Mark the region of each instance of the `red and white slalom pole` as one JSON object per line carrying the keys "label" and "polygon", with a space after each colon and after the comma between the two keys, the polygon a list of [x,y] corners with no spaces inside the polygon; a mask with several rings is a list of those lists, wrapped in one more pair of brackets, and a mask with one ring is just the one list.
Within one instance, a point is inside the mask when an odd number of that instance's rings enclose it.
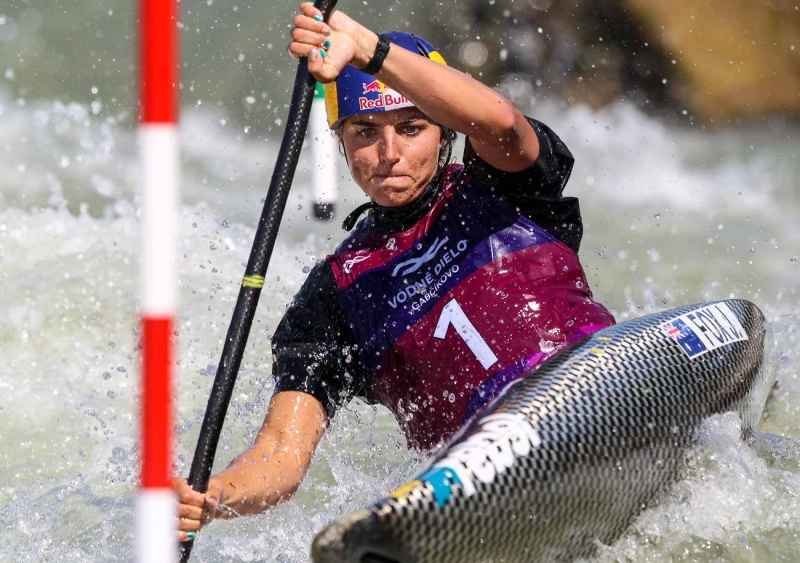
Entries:
{"label": "red and white slalom pole", "polygon": [[143,345],[141,404],[141,485],[136,504],[136,527],[137,561],[151,563],[174,563],[178,556],[175,520],[177,513],[176,499],[170,486],[173,436],[172,431],[172,385],[173,349],[170,341],[177,307],[178,176],[179,166],[177,119],[178,58],[177,53],[177,0],[140,0],[140,72],[141,116],[139,136],[142,171],[141,219],[142,229],[142,284],[141,305]]}

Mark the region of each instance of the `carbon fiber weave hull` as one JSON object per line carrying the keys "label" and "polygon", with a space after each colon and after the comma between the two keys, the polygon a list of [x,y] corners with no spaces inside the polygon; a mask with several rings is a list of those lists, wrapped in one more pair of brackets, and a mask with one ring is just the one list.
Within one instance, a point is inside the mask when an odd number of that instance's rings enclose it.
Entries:
{"label": "carbon fiber weave hull", "polygon": [[774,375],[763,355],[769,339],[763,316],[756,306],[742,299],[688,306],[622,323],[598,332],[516,382],[448,442],[419,477],[370,507],[337,520],[322,530],[311,546],[314,563],[386,562],[421,563],[568,561],[592,555],[598,542],[612,543],[630,524],[636,516],[679,476],[687,450],[693,443],[701,421],[711,415],[732,410],[741,412],[744,431],[758,424]]}

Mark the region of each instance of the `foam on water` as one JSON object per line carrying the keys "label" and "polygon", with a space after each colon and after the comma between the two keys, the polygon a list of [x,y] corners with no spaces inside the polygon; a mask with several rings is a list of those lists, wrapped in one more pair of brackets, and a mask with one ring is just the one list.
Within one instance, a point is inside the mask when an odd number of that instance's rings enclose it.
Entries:
{"label": "foam on water", "polygon": [[[19,103],[0,96],[0,171],[5,181],[0,203],[0,308],[5,320],[0,329],[0,561],[132,561],[133,496],[137,486],[138,299],[136,187],[138,158],[129,116],[104,116],[93,107],[55,102]],[[799,135],[789,126],[776,133],[762,126],[712,132],[674,129],[622,106],[597,114],[578,107],[562,112],[538,107],[532,110],[559,133],[579,159],[568,192],[581,197],[586,228],[582,257],[595,293],[621,320],[690,302],[732,295],[755,300],[777,328],[779,383],[760,430],[800,438],[800,319],[796,318],[800,244],[800,163],[786,146]],[[186,112],[183,127],[183,201],[180,220],[180,316],[175,336],[179,347],[176,473],[185,475],[194,445],[276,153],[275,142],[250,137],[211,114]],[[690,461],[689,474],[662,503],[645,512],[628,535],[602,550],[600,561],[708,561],[791,560],[800,548],[797,486],[800,470],[789,449],[765,454],[738,440],[738,419],[727,415],[712,419]],[[200,534],[194,553],[197,561],[306,561],[311,538],[329,519],[372,502],[406,480],[416,468],[388,411],[356,402],[337,415],[295,500],[261,516],[216,523]],[[220,446],[217,470],[251,443],[262,421],[271,392],[269,337],[309,267],[342,237],[336,224],[310,221],[309,163],[301,161]],[[350,182],[343,182],[340,206],[347,211],[364,199]]]}
{"label": "foam on water", "polygon": [[641,514],[629,532],[612,546],[602,546],[598,563],[617,561],[655,562],[666,561],[706,562],[741,561],[794,561],[800,541],[800,441],[796,424],[800,406],[785,403],[800,396],[797,347],[800,337],[800,319],[793,315],[772,322],[781,352],[777,367],[779,385],[768,403],[760,429],[795,437],[757,436],[747,443],[741,439],[741,421],[735,412],[715,416],[706,421],[699,437],[698,445],[688,454],[686,477],[675,485],[658,504]]}

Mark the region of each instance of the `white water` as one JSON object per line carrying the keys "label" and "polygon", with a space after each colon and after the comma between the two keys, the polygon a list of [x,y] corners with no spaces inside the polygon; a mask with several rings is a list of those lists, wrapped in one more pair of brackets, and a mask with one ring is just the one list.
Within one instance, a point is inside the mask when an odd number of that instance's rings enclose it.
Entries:
{"label": "white water", "polygon": [[[49,102],[25,104],[0,96],[0,283],[0,358],[0,561],[132,561],[133,497],[137,484],[137,251],[136,188],[138,159],[129,116],[111,118],[90,107]],[[666,126],[623,105],[597,114],[578,107],[561,112],[538,105],[529,111],[555,128],[579,160],[567,192],[581,197],[586,230],[581,256],[597,298],[611,306],[619,320],[706,299],[733,296],[751,299],[763,309],[778,333],[780,383],[760,430],[800,438],[800,317],[797,313],[800,272],[800,171],[798,126],[777,121],[712,132]],[[175,472],[186,474],[225,333],[278,147],[255,138],[210,114],[186,113],[183,124],[183,204],[181,212],[178,433],[180,455]],[[800,548],[800,463],[787,445],[767,455],[739,442],[736,417],[722,416],[710,421],[687,476],[661,504],[645,512],[625,538],[601,551],[601,561],[795,561]],[[306,561],[312,536],[330,519],[374,501],[411,476],[415,467],[388,412],[356,404],[338,414],[296,499],[263,516],[216,523],[199,534],[194,553],[195,561]],[[314,261],[332,249],[341,236],[337,222],[364,197],[346,181],[336,225],[310,221],[308,169],[299,169],[218,454],[218,469],[253,441],[271,394],[269,338],[286,305]]]}

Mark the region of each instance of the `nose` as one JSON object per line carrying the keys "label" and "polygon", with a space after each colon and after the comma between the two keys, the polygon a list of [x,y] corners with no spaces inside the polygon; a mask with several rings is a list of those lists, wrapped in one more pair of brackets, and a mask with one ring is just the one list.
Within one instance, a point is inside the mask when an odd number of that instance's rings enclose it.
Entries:
{"label": "nose", "polygon": [[394,127],[386,127],[381,130],[380,153],[380,157],[382,161],[389,163],[394,163],[398,161],[400,157],[400,143]]}

